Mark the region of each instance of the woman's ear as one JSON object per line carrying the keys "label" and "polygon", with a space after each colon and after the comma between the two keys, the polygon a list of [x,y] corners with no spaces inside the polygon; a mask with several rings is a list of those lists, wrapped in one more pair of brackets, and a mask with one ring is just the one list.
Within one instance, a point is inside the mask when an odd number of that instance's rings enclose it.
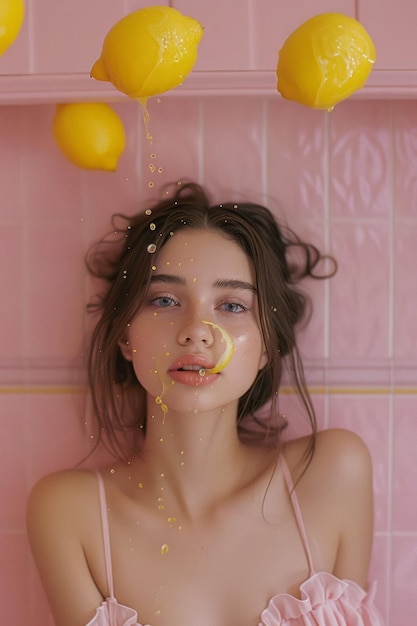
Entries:
{"label": "woman's ear", "polygon": [[123,337],[123,338],[119,340],[118,344],[124,358],[128,361],[132,361],[132,352],[129,339],[127,337]]}

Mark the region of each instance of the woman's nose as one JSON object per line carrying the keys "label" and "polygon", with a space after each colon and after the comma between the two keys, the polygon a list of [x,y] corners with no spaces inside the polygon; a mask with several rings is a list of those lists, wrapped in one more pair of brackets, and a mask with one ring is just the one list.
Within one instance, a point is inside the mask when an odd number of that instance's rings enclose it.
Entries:
{"label": "woman's nose", "polygon": [[214,340],[213,335],[212,328],[201,319],[199,319],[192,317],[194,318],[188,320],[183,325],[177,336],[178,342],[182,345],[193,344],[207,347],[212,345]]}

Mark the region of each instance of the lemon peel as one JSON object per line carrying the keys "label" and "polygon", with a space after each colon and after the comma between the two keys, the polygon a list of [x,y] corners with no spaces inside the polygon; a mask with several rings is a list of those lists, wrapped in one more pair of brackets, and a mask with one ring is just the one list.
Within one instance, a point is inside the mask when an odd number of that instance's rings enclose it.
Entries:
{"label": "lemon peel", "polygon": [[118,160],[125,148],[126,140],[124,126],[119,116],[111,107],[103,103],[70,103],[57,105],[53,126],[53,133],[56,141],[63,154],[74,164],[85,169],[95,169],[109,171],[117,170]]}
{"label": "lemon peel", "polygon": [[23,0],[0,0],[0,55],[2,55],[15,41],[19,33],[25,17],[25,6]]}
{"label": "lemon peel", "polygon": [[277,71],[277,91],[285,98],[313,108],[330,110],[340,101],[347,98],[364,85],[376,59],[375,47],[371,38],[363,26],[354,18],[338,13],[323,13],[311,18],[303,23],[287,38],[279,52]]}
{"label": "lemon peel", "polygon": [[203,323],[208,325],[219,331],[221,335],[221,339],[225,342],[226,346],[224,351],[217,363],[213,368],[208,368],[204,371],[209,374],[215,374],[221,372],[227,365],[230,361],[233,355],[234,350],[234,346],[233,341],[230,335],[224,328],[219,325],[215,323],[210,321],[202,320]]}
{"label": "lemon peel", "polygon": [[164,92],[182,83],[194,66],[197,56],[197,47],[203,33],[203,28],[199,22],[193,18],[184,16],[176,9],[166,6],[153,6],[140,9],[126,16],[114,24],[105,37],[100,56],[91,69],[91,76],[98,80],[111,82],[116,88],[130,97],[140,101]]}

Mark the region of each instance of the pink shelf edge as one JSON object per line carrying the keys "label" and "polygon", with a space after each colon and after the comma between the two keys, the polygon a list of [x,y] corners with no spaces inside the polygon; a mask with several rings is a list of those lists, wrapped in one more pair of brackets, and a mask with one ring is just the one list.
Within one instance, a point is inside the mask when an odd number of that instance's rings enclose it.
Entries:
{"label": "pink shelf edge", "polygon": [[[0,76],[0,105],[19,104],[33,104],[78,101],[122,101],[129,99],[110,84],[96,81],[86,73],[75,73],[71,74],[51,74],[5,75]],[[162,95],[166,97],[202,96],[263,95],[277,95],[275,71],[248,70],[246,71],[220,71],[194,72],[189,76],[184,84]],[[354,98],[385,99],[417,98],[417,69],[415,70],[373,70],[365,86],[353,95]]]}

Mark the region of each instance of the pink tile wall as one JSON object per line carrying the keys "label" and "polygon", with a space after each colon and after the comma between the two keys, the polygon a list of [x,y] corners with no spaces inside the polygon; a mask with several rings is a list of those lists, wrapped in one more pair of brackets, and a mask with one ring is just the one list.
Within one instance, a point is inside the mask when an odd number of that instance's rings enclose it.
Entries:
{"label": "pink tile wall", "polygon": [[[2,430],[0,462],[0,554],[0,590],[3,621],[14,626],[51,624],[47,607],[29,552],[25,535],[24,510],[28,491],[36,479],[51,470],[74,465],[92,445],[84,416],[84,401],[80,387],[85,318],[83,312],[88,287],[81,258],[90,242],[109,228],[109,216],[116,211],[130,212],[145,205],[166,182],[193,178],[208,185],[215,199],[250,197],[268,203],[279,216],[302,234],[337,256],[340,272],[330,283],[306,282],[315,310],[310,326],[301,332],[300,339],[321,427],[342,426],[358,432],[369,445],[374,459],[375,509],[375,544],[370,577],[380,579],[378,602],[389,626],[410,626],[410,616],[417,616],[417,536],[415,443],[417,439],[417,348],[415,250],[417,242],[417,106],[416,102],[358,101],[341,103],[332,114],[305,109],[277,98],[247,97],[243,100],[235,97],[179,98],[164,97],[150,102],[152,146],[145,139],[140,107],[131,101],[114,105],[127,127],[128,144],[116,173],[82,171],[65,160],[52,140],[53,105],[0,107],[0,187],[3,195],[0,210],[2,321],[0,328],[0,417]],[[296,403],[285,393],[281,401],[294,435],[306,430]],[[153,173],[148,168],[152,158],[162,171]]]}

